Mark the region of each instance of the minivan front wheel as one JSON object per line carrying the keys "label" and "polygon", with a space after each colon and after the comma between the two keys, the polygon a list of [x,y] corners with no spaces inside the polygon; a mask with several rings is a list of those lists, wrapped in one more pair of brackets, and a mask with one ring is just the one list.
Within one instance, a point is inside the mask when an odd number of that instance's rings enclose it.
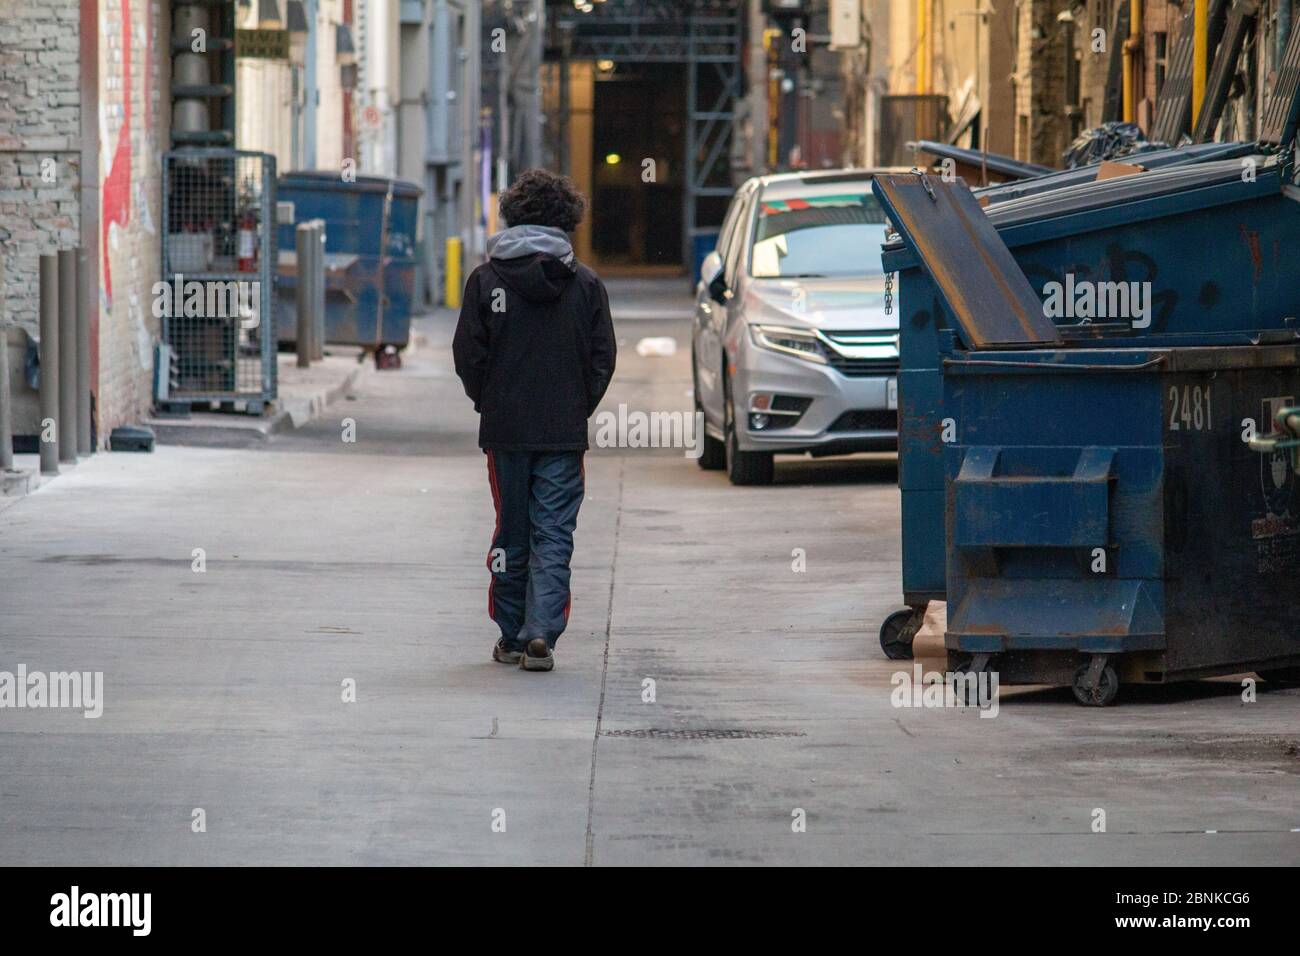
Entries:
{"label": "minivan front wheel", "polygon": [[729,378],[724,378],[725,430],[726,468],[732,485],[767,485],[772,483],[774,475],[773,455],[769,453],[740,451],[738,447],[737,426],[734,404]]}
{"label": "minivan front wheel", "polygon": [[696,421],[701,424],[701,434],[698,439],[701,443],[701,453],[697,460],[698,466],[704,470],[720,470],[726,467],[726,452],[724,443],[708,434],[707,429],[704,425],[705,419],[703,407],[699,397],[699,382],[693,355],[692,363],[694,407],[697,416]]}

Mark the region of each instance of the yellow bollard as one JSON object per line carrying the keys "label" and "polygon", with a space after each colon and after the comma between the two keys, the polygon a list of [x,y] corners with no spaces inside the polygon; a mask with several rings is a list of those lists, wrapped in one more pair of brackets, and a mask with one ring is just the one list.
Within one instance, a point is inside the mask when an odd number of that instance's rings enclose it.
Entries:
{"label": "yellow bollard", "polygon": [[462,245],[460,237],[451,237],[446,240],[445,275],[444,301],[447,308],[457,309],[461,306],[462,284],[461,276],[462,268]]}
{"label": "yellow bollard", "polygon": [[1208,66],[1208,0],[1195,0],[1193,8],[1193,57],[1191,125],[1195,127],[1201,112],[1205,92]]}

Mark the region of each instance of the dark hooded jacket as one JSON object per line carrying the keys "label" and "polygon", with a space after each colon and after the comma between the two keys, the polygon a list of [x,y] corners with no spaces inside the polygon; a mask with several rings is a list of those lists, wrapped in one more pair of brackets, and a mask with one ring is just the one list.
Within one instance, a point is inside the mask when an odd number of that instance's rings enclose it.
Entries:
{"label": "dark hooded jacket", "polygon": [[455,369],[481,418],[478,444],[485,450],[514,451],[586,450],[588,446],[587,421],[608,388],[615,366],[616,345],[606,290],[592,271],[576,262],[565,232],[548,227],[516,226],[491,237],[488,262],[473,270],[467,281],[453,345]]}

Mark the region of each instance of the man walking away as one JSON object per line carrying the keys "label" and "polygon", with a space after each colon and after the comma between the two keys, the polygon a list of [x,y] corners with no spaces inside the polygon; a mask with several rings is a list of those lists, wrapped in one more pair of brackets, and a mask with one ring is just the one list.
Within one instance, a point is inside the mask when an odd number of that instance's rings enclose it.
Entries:
{"label": "man walking away", "polygon": [[605,393],[614,370],[616,347],[606,291],[594,272],[577,262],[568,236],[582,219],[585,202],[569,179],[536,168],[523,173],[501,197],[499,210],[508,227],[488,240],[489,261],[475,269],[468,278],[453,346],[456,371],[481,418],[478,444],[486,453],[489,482],[496,511],[496,524],[487,561],[491,574],[487,611],[501,631],[492,659],[541,672],[554,668],[554,648],[567,623],[570,606],[570,562],[578,512],[584,494],[588,420]]}

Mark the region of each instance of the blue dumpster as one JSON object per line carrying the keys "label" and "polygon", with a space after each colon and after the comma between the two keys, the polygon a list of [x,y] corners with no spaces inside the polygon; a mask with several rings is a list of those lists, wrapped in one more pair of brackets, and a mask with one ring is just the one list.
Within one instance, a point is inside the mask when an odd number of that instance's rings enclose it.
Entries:
{"label": "blue dumpster", "polygon": [[[987,208],[988,217],[1041,297],[1049,282],[1065,282],[1068,275],[1097,280],[1151,282],[1154,311],[1148,328],[1121,330],[1125,336],[1140,335],[1151,344],[1186,342],[1186,335],[1204,342],[1250,342],[1261,333],[1283,329],[1300,311],[1300,289],[1285,266],[1284,250],[1300,248],[1300,206],[1289,191],[1293,173],[1273,152],[1242,155],[1238,143],[1186,147],[1187,162],[1168,164],[1151,171],[1098,182],[1073,182],[1078,170],[1058,174],[1064,184],[1054,189],[1012,197]],[[897,273],[896,287],[900,313],[900,484],[902,499],[904,611],[890,616],[881,627],[881,644],[888,655],[905,659],[928,602],[943,599],[946,592],[943,543],[943,455],[936,438],[943,415],[940,360],[943,336],[956,327],[915,255],[902,242],[893,242],[882,253],[885,271]],[[1093,323],[1076,331],[1102,339],[1117,330]],[[979,196],[1032,185],[1030,181],[976,191]]]}
{"label": "blue dumpster", "polygon": [[[1286,189],[1291,175],[1275,157],[1258,155],[1252,181],[1243,181],[1241,158],[1170,168],[1017,198],[989,208],[986,215],[1041,298],[1050,282],[1065,283],[1068,276],[1101,280],[1150,282],[1153,302],[1150,326],[1141,329],[1108,327],[1103,322],[1077,326],[1073,333],[1098,339],[1140,337],[1149,344],[1252,342],[1262,334],[1286,330],[1300,312],[1300,290],[1283,251],[1300,248],[1300,206]],[[912,610],[892,615],[881,629],[881,640],[887,654],[905,658],[928,601],[943,600],[946,592],[943,542],[944,455],[937,437],[944,414],[941,365],[944,342],[959,330],[915,254],[901,242],[894,242],[881,255],[886,271],[897,273],[896,300],[900,309],[900,485],[902,496],[904,602]]]}
{"label": "blue dumpster", "polygon": [[[391,345],[401,350],[409,341],[410,321],[415,301],[416,244],[420,188],[414,184],[382,177],[360,176],[353,182],[344,182],[336,172],[290,172],[279,178],[278,199],[294,203],[294,221],[325,220],[326,250],[326,343],[359,346],[374,352]],[[279,224],[280,280],[277,285],[276,324],[281,344],[296,341],[296,299],[297,285],[294,223]]]}
{"label": "blue dumpster", "polygon": [[[1284,422],[1300,391],[1300,328],[1282,286],[1297,287],[1294,259],[1239,275],[1219,292],[1245,314],[1227,322],[1201,290],[1230,276],[1206,267],[1189,240],[1180,244],[1191,261],[1178,269],[1170,287],[1200,298],[1198,319],[1180,315],[1153,335],[1118,323],[1099,328],[1057,326],[1045,313],[1040,292],[965,185],[922,176],[891,175],[872,182],[929,286],[931,306],[946,320],[938,331],[941,417],[934,435],[942,471],[940,520],[948,606],[947,645],[950,669],[998,673],[999,683],[1069,683],[1081,704],[1111,703],[1121,682],[1161,682],[1249,670],[1290,680],[1300,672],[1300,622],[1295,617],[1293,589],[1300,569],[1300,482],[1281,441],[1250,444],[1242,423]],[[1219,211],[1220,229],[1231,233],[1240,222],[1262,229],[1271,214],[1253,206]]]}
{"label": "blue dumpster", "polygon": [[[1300,286],[1290,265],[1300,241],[1300,205],[1291,153],[1300,119],[1300,31],[1292,31],[1274,92],[1261,118],[1259,140],[1254,143],[1200,144],[1145,153],[1132,159],[1150,171],[1096,182],[1097,166],[1049,174],[977,190],[993,225],[1041,296],[1047,282],[1061,281],[1067,273],[1097,279],[1150,281],[1157,287],[1157,310],[1148,328],[1122,330],[1124,336],[1141,335],[1145,344],[1250,343],[1292,330],[1300,310]],[[937,438],[945,415],[940,356],[956,325],[914,254],[902,243],[891,243],[881,255],[887,275],[896,272],[895,295],[900,305],[899,464],[902,511],[903,598],[909,609],[890,615],[880,627],[880,643],[889,658],[911,658],[911,643],[930,602],[946,596],[943,452]],[[1115,330],[1097,324],[1077,327],[1073,333],[1104,342]]]}

